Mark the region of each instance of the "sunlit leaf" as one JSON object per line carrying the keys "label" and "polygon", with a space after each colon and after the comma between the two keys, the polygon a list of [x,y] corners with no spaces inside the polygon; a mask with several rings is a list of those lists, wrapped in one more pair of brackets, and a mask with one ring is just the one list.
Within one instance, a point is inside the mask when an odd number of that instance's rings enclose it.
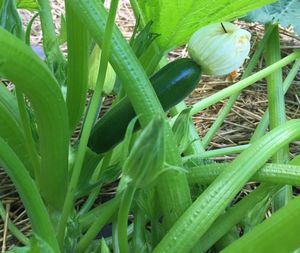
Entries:
{"label": "sunlit leaf", "polygon": [[17,0],[17,8],[30,10],[31,11],[35,11],[39,9],[39,7],[37,1],[38,0]]}
{"label": "sunlit leaf", "polygon": [[220,22],[233,20],[244,15],[250,11],[276,1],[272,0],[259,0],[255,1],[249,0],[238,0],[234,1],[228,0],[201,0],[203,1],[193,0],[178,1],[170,0],[146,0],[142,1],[132,0],[133,6],[135,6],[135,10],[139,9],[140,12],[141,10],[143,22],[148,22],[152,19],[153,23],[152,31],[161,35],[157,39],[160,50],[164,52],[187,42],[190,36],[199,28],[213,22]]}

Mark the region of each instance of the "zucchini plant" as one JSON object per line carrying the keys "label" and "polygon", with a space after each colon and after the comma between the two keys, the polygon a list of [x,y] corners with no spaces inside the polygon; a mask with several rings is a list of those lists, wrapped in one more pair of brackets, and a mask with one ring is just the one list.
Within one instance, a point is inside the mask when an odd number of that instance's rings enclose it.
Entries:
{"label": "zucchini plant", "polygon": [[[61,35],[56,35],[52,19],[49,0],[1,0],[0,5],[0,164],[14,183],[26,210],[33,230],[29,239],[9,220],[9,230],[21,243],[22,247],[13,247],[9,252],[143,252],[172,253],[203,252],[217,248],[230,252],[251,250],[253,239],[260,250],[279,242],[277,237],[266,236],[264,241],[255,235],[274,227],[271,231],[281,230],[296,235],[299,229],[289,216],[295,217],[299,201],[291,199],[290,185],[299,185],[299,158],[290,161],[287,156],[287,145],[299,137],[299,119],[285,121],[284,94],[300,67],[300,52],[296,51],[281,59],[277,24],[266,24],[265,35],[247,65],[243,79],[187,108],[183,101],[201,82],[201,73],[224,76],[242,65],[249,53],[250,45],[250,33],[229,22],[245,15],[250,11],[273,2],[272,0],[242,1],[217,0],[212,3],[208,1],[142,1],[130,0],[131,4],[138,21],[132,38],[128,43],[114,23],[119,0],[112,0],[108,12],[101,1],[65,0],[66,28]],[[228,150],[207,151],[207,145],[218,130],[241,90],[268,76],[269,108],[248,145],[240,146]],[[229,96],[231,101],[209,133],[201,141],[191,120],[191,116]],[[17,8],[33,11],[40,17],[45,59],[41,59],[31,48],[29,37],[31,26],[23,28]],[[255,220],[247,231],[255,227],[246,237],[240,239],[235,225],[245,223],[246,213],[264,213],[271,198],[278,211],[269,221]],[[173,49],[187,43],[190,57],[165,64],[167,54]],[[115,195],[100,205],[96,200],[103,185],[113,182],[117,185]],[[250,194],[234,205],[232,201],[250,179],[262,184]],[[230,164],[217,164],[208,159],[231,152],[242,153]],[[105,95],[114,90],[113,106],[102,117],[98,117]],[[267,65],[263,70],[251,74],[264,51]],[[291,236],[287,250],[295,250],[300,244],[298,236]],[[283,67],[295,62],[284,83],[280,74]],[[67,37],[67,57],[60,51],[59,43]],[[78,125],[82,127],[73,142],[71,137]],[[16,88],[10,93],[5,87],[11,81]],[[4,206],[0,201],[0,217],[6,217]],[[264,133],[270,118],[270,132]],[[101,232],[110,227],[108,236]],[[89,87],[93,95],[87,99]],[[83,205],[76,204],[79,199]]]}

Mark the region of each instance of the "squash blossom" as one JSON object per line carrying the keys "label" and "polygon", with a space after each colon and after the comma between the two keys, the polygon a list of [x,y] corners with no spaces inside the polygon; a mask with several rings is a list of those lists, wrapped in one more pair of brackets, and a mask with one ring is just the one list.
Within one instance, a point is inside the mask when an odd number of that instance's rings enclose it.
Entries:
{"label": "squash blossom", "polygon": [[238,27],[231,23],[225,22],[223,23],[211,24],[200,29],[193,34],[188,43],[188,50],[190,57],[202,67],[203,73],[211,75],[225,75],[230,73],[241,66],[248,55],[250,50],[250,42],[251,34],[247,31]]}
{"label": "squash blossom", "polygon": [[164,127],[165,121],[159,116],[157,116],[144,128],[141,134],[137,139],[134,144],[132,148],[129,156],[124,164],[123,175],[128,178],[126,180],[132,184],[137,188],[144,188],[151,184],[163,170],[164,159],[165,155],[164,150]]}

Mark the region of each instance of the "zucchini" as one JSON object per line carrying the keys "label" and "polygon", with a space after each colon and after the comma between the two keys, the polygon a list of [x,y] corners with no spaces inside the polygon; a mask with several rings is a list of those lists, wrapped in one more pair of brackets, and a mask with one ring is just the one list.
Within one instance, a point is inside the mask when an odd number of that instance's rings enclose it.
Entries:
{"label": "zucchini", "polygon": [[[181,101],[192,92],[199,82],[201,75],[201,67],[191,59],[185,58],[176,60],[166,65],[152,76],[150,80],[164,110],[166,111]],[[108,151],[123,140],[128,124],[136,115],[134,110],[128,98],[125,97],[117,103],[96,123],[91,132],[88,144],[88,147],[96,153],[103,153]]]}

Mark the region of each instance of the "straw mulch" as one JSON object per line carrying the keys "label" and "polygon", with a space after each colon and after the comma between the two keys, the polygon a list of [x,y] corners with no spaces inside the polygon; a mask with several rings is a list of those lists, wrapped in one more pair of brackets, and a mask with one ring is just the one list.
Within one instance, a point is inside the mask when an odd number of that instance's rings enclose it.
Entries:
{"label": "straw mulch", "polygon": [[[266,84],[264,79],[243,91],[228,117],[216,136],[210,144],[209,149],[247,144],[256,126],[267,107]],[[30,234],[30,227],[28,219],[14,187],[9,179],[4,172],[0,170],[0,198],[3,202],[9,214],[9,219],[26,234]],[[228,86],[234,82],[238,81],[242,73],[242,67],[233,81],[230,76],[217,78],[213,77],[203,76],[202,81],[198,88],[186,99],[186,103],[190,105]],[[216,118],[218,112],[226,101],[226,99],[206,109],[192,118],[196,126],[200,136],[204,136]],[[286,95],[286,111],[288,119],[295,118],[300,118],[300,102],[299,98],[300,92],[300,73]],[[128,0],[121,0],[117,20],[117,22],[125,37],[130,38],[134,25],[134,18]],[[295,47],[300,48],[300,40],[294,37],[290,31],[286,30],[281,31],[282,40],[283,56],[289,54]],[[12,245],[19,243],[8,233],[6,221],[0,220],[0,245],[2,245],[2,253],[9,249]],[[60,22],[60,16],[64,11],[63,0],[52,0],[53,14],[54,21],[57,32],[59,32]],[[263,34],[263,30],[262,26],[255,24],[247,24],[239,23],[252,33],[252,44],[254,47]],[[31,41],[33,45],[42,45],[42,39],[39,20],[38,19],[33,23]],[[173,52],[169,55],[170,59],[188,56],[184,47]],[[31,16],[30,12],[21,11],[23,21],[26,26]],[[299,143],[295,142],[291,147],[291,152],[295,153],[299,152]],[[115,190],[111,187],[106,187],[101,194],[109,194]],[[286,77],[290,67],[288,65],[283,72]],[[227,156],[219,159],[231,160],[234,156]],[[64,44],[62,48],[64,52],[66,48]],[[106,105],[110,105],[110,101],[106,101]],[[262,68],[262,62],[258,68]]]}

